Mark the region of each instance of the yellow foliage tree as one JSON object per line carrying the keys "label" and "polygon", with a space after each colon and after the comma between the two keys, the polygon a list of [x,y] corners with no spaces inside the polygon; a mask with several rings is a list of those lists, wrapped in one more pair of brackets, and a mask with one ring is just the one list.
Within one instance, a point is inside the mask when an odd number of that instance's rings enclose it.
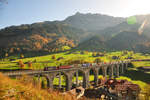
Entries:
{"label": "yellow foliage tree", "polygon": [[8,53],[5,53],[5,57],[8,57]]}
{"label": "yellow foliage tree", "polygon": [[24,56],[22,53],[20,56],[21,59],[25,57]]}
{"label": "yellow foliage tree", "polygon": [[52,59],[56,59],[56,55],[54,55],[53,54]]}
{"label": "yellow foliage tree", "polygon": [[29,69],[32,69],[32,62],[30,61],[29,60],[28,65]]}
{"label": "yellow foliage tree", "polygon": [[22,69],[26,66],[25,65],[22,60],[18,60],[20,61],[18,63],[20,68]]}

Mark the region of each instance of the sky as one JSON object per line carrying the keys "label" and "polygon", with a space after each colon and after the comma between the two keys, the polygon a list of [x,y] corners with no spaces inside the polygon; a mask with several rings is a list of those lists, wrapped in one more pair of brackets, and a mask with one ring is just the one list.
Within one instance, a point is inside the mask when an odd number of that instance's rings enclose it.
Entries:
{"label": "sky", "polygon": [[0,29],[3,28],[13,25],[28,24],[45,21],[64,20],[65,18],[74,14],[77,12],[84,13],[95,13],[106,14],[111,16],[120,17],[126,17],[134,15],[146,14],[150,14],[150,0],[10,0],[4,1],[6,0],[0,0]]}

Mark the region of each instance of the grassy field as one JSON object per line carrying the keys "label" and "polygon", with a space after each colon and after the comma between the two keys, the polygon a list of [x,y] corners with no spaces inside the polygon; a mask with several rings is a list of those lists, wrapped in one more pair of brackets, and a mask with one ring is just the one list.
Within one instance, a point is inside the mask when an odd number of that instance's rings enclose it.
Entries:
{"label": "grassy field", "polygon": [[[24,69],[29,69],[29,67],[27,63],[28,61],[32,62],[32,69],[42,69],[46,66],[59,66],[60,64],[63,65],[67,65],[67,62],[70,60],[82,60],[86,62],[90,62],[92,63],[95,59],[100,58],[101,60],[101,61],[105,62],[116,61],[125,60],[125,58],[130,57],[132,56],[133,58],[138,59],[146,59],[150,58],[150,55],[142,55],[141,53],[137,53],[129,52],[126,54],[125,54],[122,52],[111,52],[105,53],[105,56],[101,57],[93,57],[92,54],[94,53],[90,52],[86,52],[83,54],[80,53],[82,52],[76,52],[72,53],[66,52],[62,52],[64,53],[60,53],[48,55],[35,57],[19,59],[19,58],[13,61],[10,61],[10,59],[14,57],[11,56],[4,59],[0,60],[0,69],[20,69],[19,65],[18,64],[19,61],[22,61],[25,65]],[[150,64],[149,62],[141,62],[143,63],[139,62],[141,63],[135,63],[133,64],[137,67],[142,65],[143,66],[149,66]],[[114,60],[116,59],[112,59],[113,56],[118,56],[121,58]],[[64,59],[56,60],[61,57]],[[55,57],[53,60],[52,57],[55,56]]]}
{"label": "grassy field", "polygon": [[[103,52],[104,56],[98,57],[93,57],[93,52],[75,52],[71,53],[68,51],[66,52],[58,53],[54,54],[41,56],[35,57],[26,58],[24,57],[23,59],[19,59],[19,57],[15,57],[11,56],[0,60],[0,70],[5,69],[5,70],[8,69],[14,70],[17,69],[42,69],[46,66],[55,66],[64,65],[68,65],[68,61],[78,60],[82,60],[82,61],[91,63],[95,61],[95,59],[99,58],[102,62],[108,62],[115,61],[126,60],[126,58],[131,57],[135,59],[150,59],[150,55],[146,54],[145,55],[140,53],[134,53],[131,51],[126,51],[126,53],[122,51],[114,52],[110,52],[104,53]],[[146,73],[139,70],[138,67],[145,66],[150,66],[150,62],[133,62],[133,67],[130,67],[124,76],[120,77],[120,79],[126,79],[138,84],[139,84],[143,89],[146,83],[150,83],[150,73]],[[23,62],[25,66],[22,68],[20,68],[20,66],[18,64],[19,61],[21,61]],[[55,78],[53,83],[57,85],[58,83],[58,78]],[[119,59],[113,59],[112,60],[113,56],[119,56]],[[65,85],[65,82],[63,77],[62,80],[62,85]],[[94,76],[91,75],[90,78],[90,80],[94,80]],[[30,66],[26,63],[31,62],[32,62],[32,66]],[[17,58],[16,60],[10,61],[11,58]],[[79,80],[82,80],[82,77],[79,77]],[[62,59],[58,60],[59,58],[63,58]],[[75,77],[74,80],[75,82]]]}

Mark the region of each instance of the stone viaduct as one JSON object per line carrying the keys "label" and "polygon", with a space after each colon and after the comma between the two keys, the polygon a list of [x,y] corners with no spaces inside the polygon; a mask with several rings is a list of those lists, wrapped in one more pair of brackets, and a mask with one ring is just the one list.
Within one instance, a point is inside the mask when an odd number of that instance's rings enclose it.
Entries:
{"label": "stone viaduct", "polygon": [[75,65],[74,66],[73,68],[57,70],[52,70],[48,71],[38,70],[20,71],[12,72],[5,72],[4,75],[11,77],[16,77],[24,75],[40,77],[45,77],[47,81],[47,87],[49,88],[53,88],[53,81],[56,76],[59,76],[59,87],[61,87],[61,79],[60,77],[62,74],[65,75],[66,79],[66,90],[70,90],[72,87],[72,80],[75,74],[76,80],[76,86],[80,85],[79,84],[78,76],[79,72],[81,72],[83,76],[83,82],[82,84],[84,88],[88,88],[90,83],[89,84],[89,80],[90,70],[92,70],[94,75],[94,84],[96,85],[98,84],[98,80],[99,70],[103,71],[102,72],[103,77],[108,77],[110,78],[119,77],[120,74],[124,74],[124,73],[128,66],[131,62],[127,61],[121,61],[123,62],[105,63],[107,64],[101,63],[102,64],[97,64],[94,66],[87,67],[83,67],[79,64]]}

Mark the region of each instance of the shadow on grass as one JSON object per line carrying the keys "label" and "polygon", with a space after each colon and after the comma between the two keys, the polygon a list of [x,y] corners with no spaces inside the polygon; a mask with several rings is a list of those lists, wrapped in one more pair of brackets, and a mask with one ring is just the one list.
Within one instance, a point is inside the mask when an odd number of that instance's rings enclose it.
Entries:
{"label": "shadow on grass", "polygon": [[137,80],[145,82],[149,84],[150,82],[150,74],[143,72],[145,71],[133,70],[129,70],[122,76],[125,76],[131,78],[133,80]]}
{"label": "shadow on grass", "polygon": [[150,66],[145,66],[143,67],[138,67],[137,69],[142,71],[145,72],[150,72]]}

